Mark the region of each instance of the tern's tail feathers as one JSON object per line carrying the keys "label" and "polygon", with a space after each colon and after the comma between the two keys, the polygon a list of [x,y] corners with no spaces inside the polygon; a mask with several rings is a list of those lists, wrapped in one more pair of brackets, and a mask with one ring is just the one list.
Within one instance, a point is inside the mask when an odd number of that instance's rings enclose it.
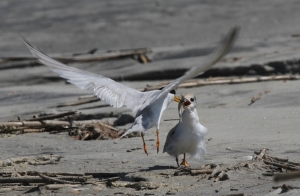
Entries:
{"label": "tern's tail feathers", "polygon": [[202,140],[199,144],[196,150],[195,151],[190,153],[190,158],[193,159],[200,160],[206,153],[206,148],[205,148],[206,146],[204,140]]}
{"label": "tern's tail feathers", "polygon": [[118,140],[131,133],[132,132],[136,131],[131,128],[129,129],[121,136],[116,140]]}
{"label": "tern's tail feathers", "polygon": [[134,123],[131,128],[126,131],[122,136],[117,139],[118,140],[127,135],[133,132],[140,132],[145,133],[147,129],[145,129],[142,125],[141,121],[139,120],[142,118],[137,117],[139,118],[136,118]]}

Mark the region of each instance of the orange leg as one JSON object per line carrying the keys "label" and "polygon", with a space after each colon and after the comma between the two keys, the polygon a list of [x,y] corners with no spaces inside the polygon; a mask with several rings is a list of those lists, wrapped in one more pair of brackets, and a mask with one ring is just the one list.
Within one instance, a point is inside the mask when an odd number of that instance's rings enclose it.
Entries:
{"label": "orange leg", "polygon": [[186,167],[190,167],[191,166],[187,163],[186,159],[186,155],[184,152],[184,157],[180,165],[182,165]]}
{"label": "orange leg", "polygon": [[157,153],[159,153],[160,143],[159,134],[159,130],[158,129],[156,130],[157,142],[156,143]]}
{"label": "orange leg", "polygon": [[146,145],[144,138],[144,134],[142,132],[141,136],[143,141],[143,145],[144,151],[147,155],[148,157],[148,153]]}

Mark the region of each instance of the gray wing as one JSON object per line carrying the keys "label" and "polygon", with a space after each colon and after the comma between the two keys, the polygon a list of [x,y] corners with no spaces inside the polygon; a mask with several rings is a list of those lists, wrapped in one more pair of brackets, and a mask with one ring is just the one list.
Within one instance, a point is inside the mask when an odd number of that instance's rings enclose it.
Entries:
{"label": "gray wing", "polygon": [[170,130],[167,136],[163,151],[163,153],[166,152],[168,152],[170,147],[171,147],[172,141],[174,140],[173,137],[175,133],[176,128],[178,124]]}
{"label": "gray wing", "polygon": [[141,92],[135,89],[128,87],[109,78],[99,75],[88,72],[72,67],[68,66],[53,59],[40,51],[29,43],[25,38],[21,36],[24,42],[29,49],[32,54],[42,63],[50,67],[53,71],[57,73],[63,78],[67,79],[71,83],[82,89],[84,89],[94,94],[99,98],[114,107],[120,108],[118,107],[126,106],[134,112],[136,112],[140,107],[148,98],[148,97],[154,93],[146,92]]}
{"label": "gray wing", "polygon": [[203,62],[198,65],[194,66],[190,69],[182,76],[171,82],[170,84],[163,88],[163,89],[160,93],[156,98],[163,96],[180,85],[180,84],[189,79],[191,79],[195,77],[203,72],[207,70],[219,61],[230,51],[237,36],[239,29],[240,28],[236,27],[232,29],[231,29],[227,36],[221,41],[221,45],[219,47],[215,49],[213,53],[206,57]]}

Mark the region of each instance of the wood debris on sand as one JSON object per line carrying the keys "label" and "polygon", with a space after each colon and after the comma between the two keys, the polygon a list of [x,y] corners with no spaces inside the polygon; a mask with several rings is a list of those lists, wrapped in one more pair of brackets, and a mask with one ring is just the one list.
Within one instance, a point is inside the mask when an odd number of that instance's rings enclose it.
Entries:
{"label": "wood debris on sand", "polygon": [[[120,137],[126,130],[120,130],[116,128],[112,125],[107,122],[99,120],[85,120],[77,121],[72,119],[71,115],[76,115],[76,111],[69,111],[58,114],[32,118],[31,119],[23,120],[19,119],[18,121],[0,122],[0,134],[19,134],[28,133],[47,132],[51,133],[68,132],[70,136],[77,140],[100,140],[115,139]],[[132,137],[136,136],[136,134],[132,134],[126,137]]]}

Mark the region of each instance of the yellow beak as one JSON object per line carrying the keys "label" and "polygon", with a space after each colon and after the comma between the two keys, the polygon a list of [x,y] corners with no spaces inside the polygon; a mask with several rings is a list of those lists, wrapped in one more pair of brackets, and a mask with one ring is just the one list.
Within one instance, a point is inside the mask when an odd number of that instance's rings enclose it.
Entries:
{"label": "yellow beak", "polygon": [[174,101],[179,103],[181,100],[178,96],[174,95]]}

